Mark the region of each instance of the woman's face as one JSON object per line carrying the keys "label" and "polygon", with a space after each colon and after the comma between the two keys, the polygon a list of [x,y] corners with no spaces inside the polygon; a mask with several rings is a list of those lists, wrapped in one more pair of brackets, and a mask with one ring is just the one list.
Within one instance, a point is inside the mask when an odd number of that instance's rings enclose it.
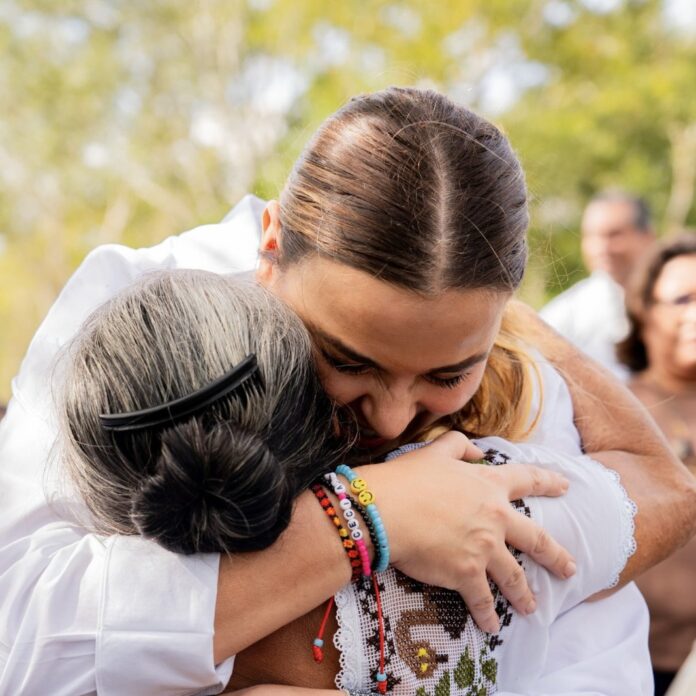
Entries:
{"label": "woman's face", "polygon": [[258,275],[259,280],[297,312],[313,336],[322,380],[327,392],[340,403],[352,408],[360,428],[359,447],[376,454],[408,439],[439,418],[459,410],[472,398],[482,378],[488,356],[498,331],[508,294],[477,290],[450,290],[433,299],[427,299],[358,270],[317,256],[312,256],[284,270],[267,261],[262,262]]}
{"label": "woman's face", "polygon": [[643,340],[646,346],[649,366],[674,377],[691,380],[696,379],[696,255],[692,254],[674,258],[665,264],[655,284],[653,291],[653,303],[646,312],[643,333]]}

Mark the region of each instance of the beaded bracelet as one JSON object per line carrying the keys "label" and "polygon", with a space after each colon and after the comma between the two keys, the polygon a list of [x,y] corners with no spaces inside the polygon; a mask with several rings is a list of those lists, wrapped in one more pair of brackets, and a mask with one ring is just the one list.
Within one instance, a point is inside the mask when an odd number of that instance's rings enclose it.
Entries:
{"label": "beaded bracelet", "polygon": [[350,561],[352,573],[351,581],[355,583],[361,576],[361,571],[363,566],[363,562],[359,551],[357,545],[341,522],[325,490],[322,485],[315,483],[310,487],[327,515],[337,529],[343,547]]}
{"label": "beaded bracelet", "polygon": [[357,510],[366,526],[374,547],[375,555],[372,565],[373,573],[381,564],[381,552],[375,528],[373,523],[365,507],[355,498],[349,495],[347,495],[355,510]]}
{"label": "beaded bracelet", "polygon": [[347,496],[346,487],[341,483],[336,474],[332,473],[328,473],[323,477],[331,487],[339,500],[339,505],[347,525],[350,530],[351,538],[355,543],[361,558],[362,564],[362,575],[365,577],[370,577],[372,573],[368,550],[363,537],[363,533],[360,528],[360,524],[354,511],[350,500]]}
{"label": "beaded bracelet", "polygon": [[376,505],[374,494],[368,489],[366,481],[358,476],[349,466],[342,464],[336,468],[336,473],[341,475],[348,480],[352,492],[357,496],[358,500],[365,508],[372,521],[377,539],[376,549],[379,548],[379,563],[375,565],[375,571],[382,572],[389,566],[390,554],[390,549],[386,530]]}

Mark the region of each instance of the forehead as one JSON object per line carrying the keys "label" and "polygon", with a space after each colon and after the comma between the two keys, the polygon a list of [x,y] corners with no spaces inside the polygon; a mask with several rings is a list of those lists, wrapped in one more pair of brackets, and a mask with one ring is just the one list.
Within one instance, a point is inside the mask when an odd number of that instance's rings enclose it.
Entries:
{"label": "forehead", "polygon": [[280,295],[298,312],[310,329],[314,327],[343,343],[348,347],[382,365],[394,370],[425,372],[439,366],[453,364],[479,352],[488,350],[497,333],[507,294],[481,290],[450,290],[436,297],[428,298],[380,280],[362,271],[315,256],[285,270]]}
{"label": "forehead", "polygon": [[655,296],[662,298],[674,297],[685,292],[691,292],[696,291],[696,254],[690,254],[673,258],[664,265],[655,283],[654,292]]}
{"label": "forehead", "polygon": [[582,235],[593,235],[607,233],[613,230],[629,227],[633,227],[635,220],[635,211],[633,205],[625,201],[597,201],[588,205],[583,215],[582,224]]}

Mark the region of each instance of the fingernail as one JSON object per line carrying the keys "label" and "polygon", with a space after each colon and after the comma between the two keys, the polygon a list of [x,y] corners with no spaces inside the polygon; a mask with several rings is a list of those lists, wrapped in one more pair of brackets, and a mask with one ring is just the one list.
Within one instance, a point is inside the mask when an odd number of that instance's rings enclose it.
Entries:
{"label": "fingernail", "polygon": [[525,608],[525,614],[528,615],[532,613],[536,610],[537,606],[536,602],[533,598],[527,605]]}
{"label": "fingernail", "polygon": [[490,619],[486,624],[486,632],[496,634],[499,630],[499,621],[496,619]]}
{"label": "fingernail", "polygon": [[563,493],[566,493],[568,490],[569,486],[569,482],[566,480],[564,480],[561,485],[561,489]]}
{"label": "fingernail", "polygon": [[564,578],[569,578],[575,574],[577,569],[576,565],[577,564],[573,561],[568,562],[563,571]]}

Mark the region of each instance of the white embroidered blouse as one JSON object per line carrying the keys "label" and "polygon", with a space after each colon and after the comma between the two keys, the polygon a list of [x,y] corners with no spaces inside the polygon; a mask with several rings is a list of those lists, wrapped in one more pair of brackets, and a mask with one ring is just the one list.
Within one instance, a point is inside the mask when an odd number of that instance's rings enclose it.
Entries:
{"label": "white embroidered blouse", "polygon": [[[598,694],[636,696],[653,693],[646,641],[647,617],[643,600],[633,585],[602,601],[582,604],[582,599],[616,584],[619,575],[636,544],[633,537],[635,506],[628,498],[615,473],[576,450],[575,454],[531,443],[514,444],[494,437],[477,440],[491,466],[511,461],[537,464],[564,474],[571,483],[567,494],[560,499],[534,498],[514,504],[520,512],[534,518],[575,556],[579,571],[568,581],[558,580],[525,556],[518,557],[538,601],[538,610],[530,616],[519,616],[496,589],[495,597],[502,628],[498,635],[488,635],[477,627],[457,593],[423,585],[390,568],[379,576],[389,693],[422,696],[513,694]],[[348,585],[335,596],[339,628],[334,640],[340,652],[341,671],[337,677],[338,687],[366,690],[374,686],[374,675],[378,668],[377,611],[374,593],[369,585]],[[572,432],[565,449],[572,450]],[[408,446],[393,454],[399,455],[415,446]]]}

